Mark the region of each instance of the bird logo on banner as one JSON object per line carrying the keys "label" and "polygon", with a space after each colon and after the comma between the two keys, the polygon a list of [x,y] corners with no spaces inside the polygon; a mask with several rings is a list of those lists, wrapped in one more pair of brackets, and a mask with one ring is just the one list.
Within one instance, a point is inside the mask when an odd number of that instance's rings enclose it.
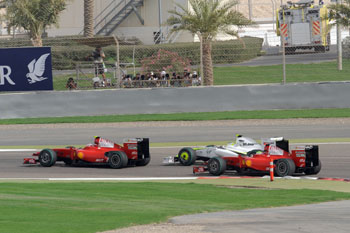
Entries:
{"label": "bird logo on banner", "polygon": [[31,84],[45,80],[48,77],[42,77],[45,71],[45,64],[47,57],[51,54],[49,53],[45,53],[47,54],[43,54],[38,60],[34,59],[28,64],[28,68],[29,72],[26,76],[28,80],[29,84]]}

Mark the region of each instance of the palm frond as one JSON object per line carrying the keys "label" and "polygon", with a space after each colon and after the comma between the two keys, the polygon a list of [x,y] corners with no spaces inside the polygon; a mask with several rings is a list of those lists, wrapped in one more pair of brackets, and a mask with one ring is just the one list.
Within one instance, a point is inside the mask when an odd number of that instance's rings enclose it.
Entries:
{"label": "palm frond", "polygon": [[224,2],[219,0],[189,0],[189,5],[188,9],[181,5],[176,3],[180,10],[172,10],[168,12],[173,15],[167,21],[167,25],[173,25],[177,24],[182,26],[178,26],[175,30],[187,30],[193,33],[200,34],[206,37],[211,38],[215,37],[220,31],[225,33],[230,28],[233,26],[242,27],[253,24],[253,22],[249,20],[242,14],[238,12],[233,8],[239,3],[235,0],[229,1]]}
{"label": "palm frond", "polygon": [[345,0],[346,3],[340,4],[333,4],[329,5],[329,16],[328,16],[330,20],[335,20],[335,23],[333,24],[339,24],[345,26],[350,26],[350,0]]}

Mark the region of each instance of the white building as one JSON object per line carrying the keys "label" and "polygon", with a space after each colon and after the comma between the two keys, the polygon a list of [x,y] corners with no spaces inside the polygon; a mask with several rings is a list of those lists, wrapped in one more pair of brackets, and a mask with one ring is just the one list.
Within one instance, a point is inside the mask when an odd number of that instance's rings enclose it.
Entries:
{"label": "white building", "polygon": [[[95,35],[115,35],[121,38],[129,38],[136,37],[146,44],[154,44],[159,38],[159,31],[162,30],[163,40],[175,40],[178,42],[189,41],[193,40],[193,36],[188,33],[175,33],[169,36],[169,27],[165,26],[160,27],[167,19],[171,15],[167,11],[176,9],[175,2],[185,6],[189,5],[187,0],[155,0],[95,0],[94,10],[95,20]],[[73,0],[68,3],[67,9],[61,14],[60,19],[59,28],[53,27],[47,30],[49,36],[73,35],[82,34],[84,22],[84,0]]]}
{"label": "white building", "polygon": [[[151,44],[158,43],[160,39],[164,42],[189,42],[197,40],[194,36],[187,32],[170,33],[170,28],[164,24],[171,14],[167,11],[179,9],[176,5],[177,3],[189,8],[188,0],[95,0],[94,8],[95,24],[95,35],[115,35],[120,38],[137,38],[145,44]],[[259,26],[254,28],[241,30],[241,35],[256,36],[263,38],[267,37],[271,44],[279,43],[279,39],[274,31],[275,27],[273,24],[276,10],[279,8],[281,3],[285,4],[288,0],[240,0],[239,4],[236,6],[236,10],[240,11],[247,17],[258,22]],[[60,16],[59,28],[53,27],[46,30],[49,36],[79,35],[83,33],[84,19],[84,0],[69,0],[67,8]],[[232,39],[232,37],[225,35],[219,35],[217,39]],[[4,34],[6,31],[5,26],[0,24],[0,33]],[[331,3],[331,0],[324,0],[325,5]],[[300,0],[292,0],[292,2],[297,2]],[[317,5],[319,0],[314,0]],[[221,0],[225,2],[230,0]]]}

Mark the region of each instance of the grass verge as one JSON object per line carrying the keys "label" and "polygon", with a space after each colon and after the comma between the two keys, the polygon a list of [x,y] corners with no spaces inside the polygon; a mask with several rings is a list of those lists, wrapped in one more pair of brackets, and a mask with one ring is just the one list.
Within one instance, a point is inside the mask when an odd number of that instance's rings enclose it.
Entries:
{"label": "grass verge", "polygon": [[341,109],[311,109],[289,110],[267,110],[245,111],[206,112],[190,113],[155,114],[120,115],[85,116],[65,117],[34,118],[4,119],[0,119],[0,125],[11,124],[44,124],[67,123],[100,123],[123,122],[157,121],[193,121],[216,120],[254,119],[281,119],[304,118],[329,118],[350,117],[350,108],[343,108]]}
{"label": "grass verge", "polygon": [[[283,69],[282,65],[273,65],[269,66],[243,66],[221,67],[214,67],[214,85],[224,85],[247,84],[281,83],[283,78]],[[337,62],[326,62],[310,64],[286,64],[286,78],[288,83],[299,82],[318,82],[341,81],[349,81],[350,63],[350,59],[345,59],[343,62],[343,71],[337,71]]]}
{"label": "grass verge", "polygon": [[323,190],[310,190],[306,189],[298,190],[286,190],[270,189],[266,190],[256,189],[246,189],[221,187],[205,184],[200,185],[191,183],[184,184],[168,183],[128,183],[124,182],[114,183],[91,182],[75,183],[64,182],[48,183],[32,183],[4,182],[0,185],[0,217],[1,231],[14,233],[21,232],[64,232],[85,233],[101,231],[135,225],[164,221],[173,216],[195,213],[228,210],[238,210],[252,208],[261,208],[316,203],[320,202],[350,199],[350,194]]}
{"label": "grass verge", "polygon": [[[196,146],[219,145],[225,145],[233,141],[209,141],[205,142],[168,142],[150,143],[150,147],[165,147],[163,148],[171,147],[175,147]],[[314,143],[350,143],[350,138],[315,138],[311,139],[293,139],[289,140],[290,143],[295,144],[301,143],[305,144]],[[58,148],[68,146],[68,143],[64,145],[28,145],[6,146],[0,146],[0,149],[35,149],[54,148]],[[86,146],[84,145],[70,145],[69,146],[73,146],[78,148]],[[259,140],[256,141],[260,142]]]}

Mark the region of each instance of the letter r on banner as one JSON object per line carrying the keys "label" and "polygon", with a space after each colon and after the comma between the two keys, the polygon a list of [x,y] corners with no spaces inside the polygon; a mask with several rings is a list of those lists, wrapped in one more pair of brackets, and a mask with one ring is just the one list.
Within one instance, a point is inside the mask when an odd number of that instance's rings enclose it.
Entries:
{"label": "letter r on banner", "polygon": [[14,85],[16,84],[11,80],[10,76],[11,72],[12,72],[10,67],[8,66],[0,66],[0,85],[4,85],[5,83],[5,78],[9,84]]}

